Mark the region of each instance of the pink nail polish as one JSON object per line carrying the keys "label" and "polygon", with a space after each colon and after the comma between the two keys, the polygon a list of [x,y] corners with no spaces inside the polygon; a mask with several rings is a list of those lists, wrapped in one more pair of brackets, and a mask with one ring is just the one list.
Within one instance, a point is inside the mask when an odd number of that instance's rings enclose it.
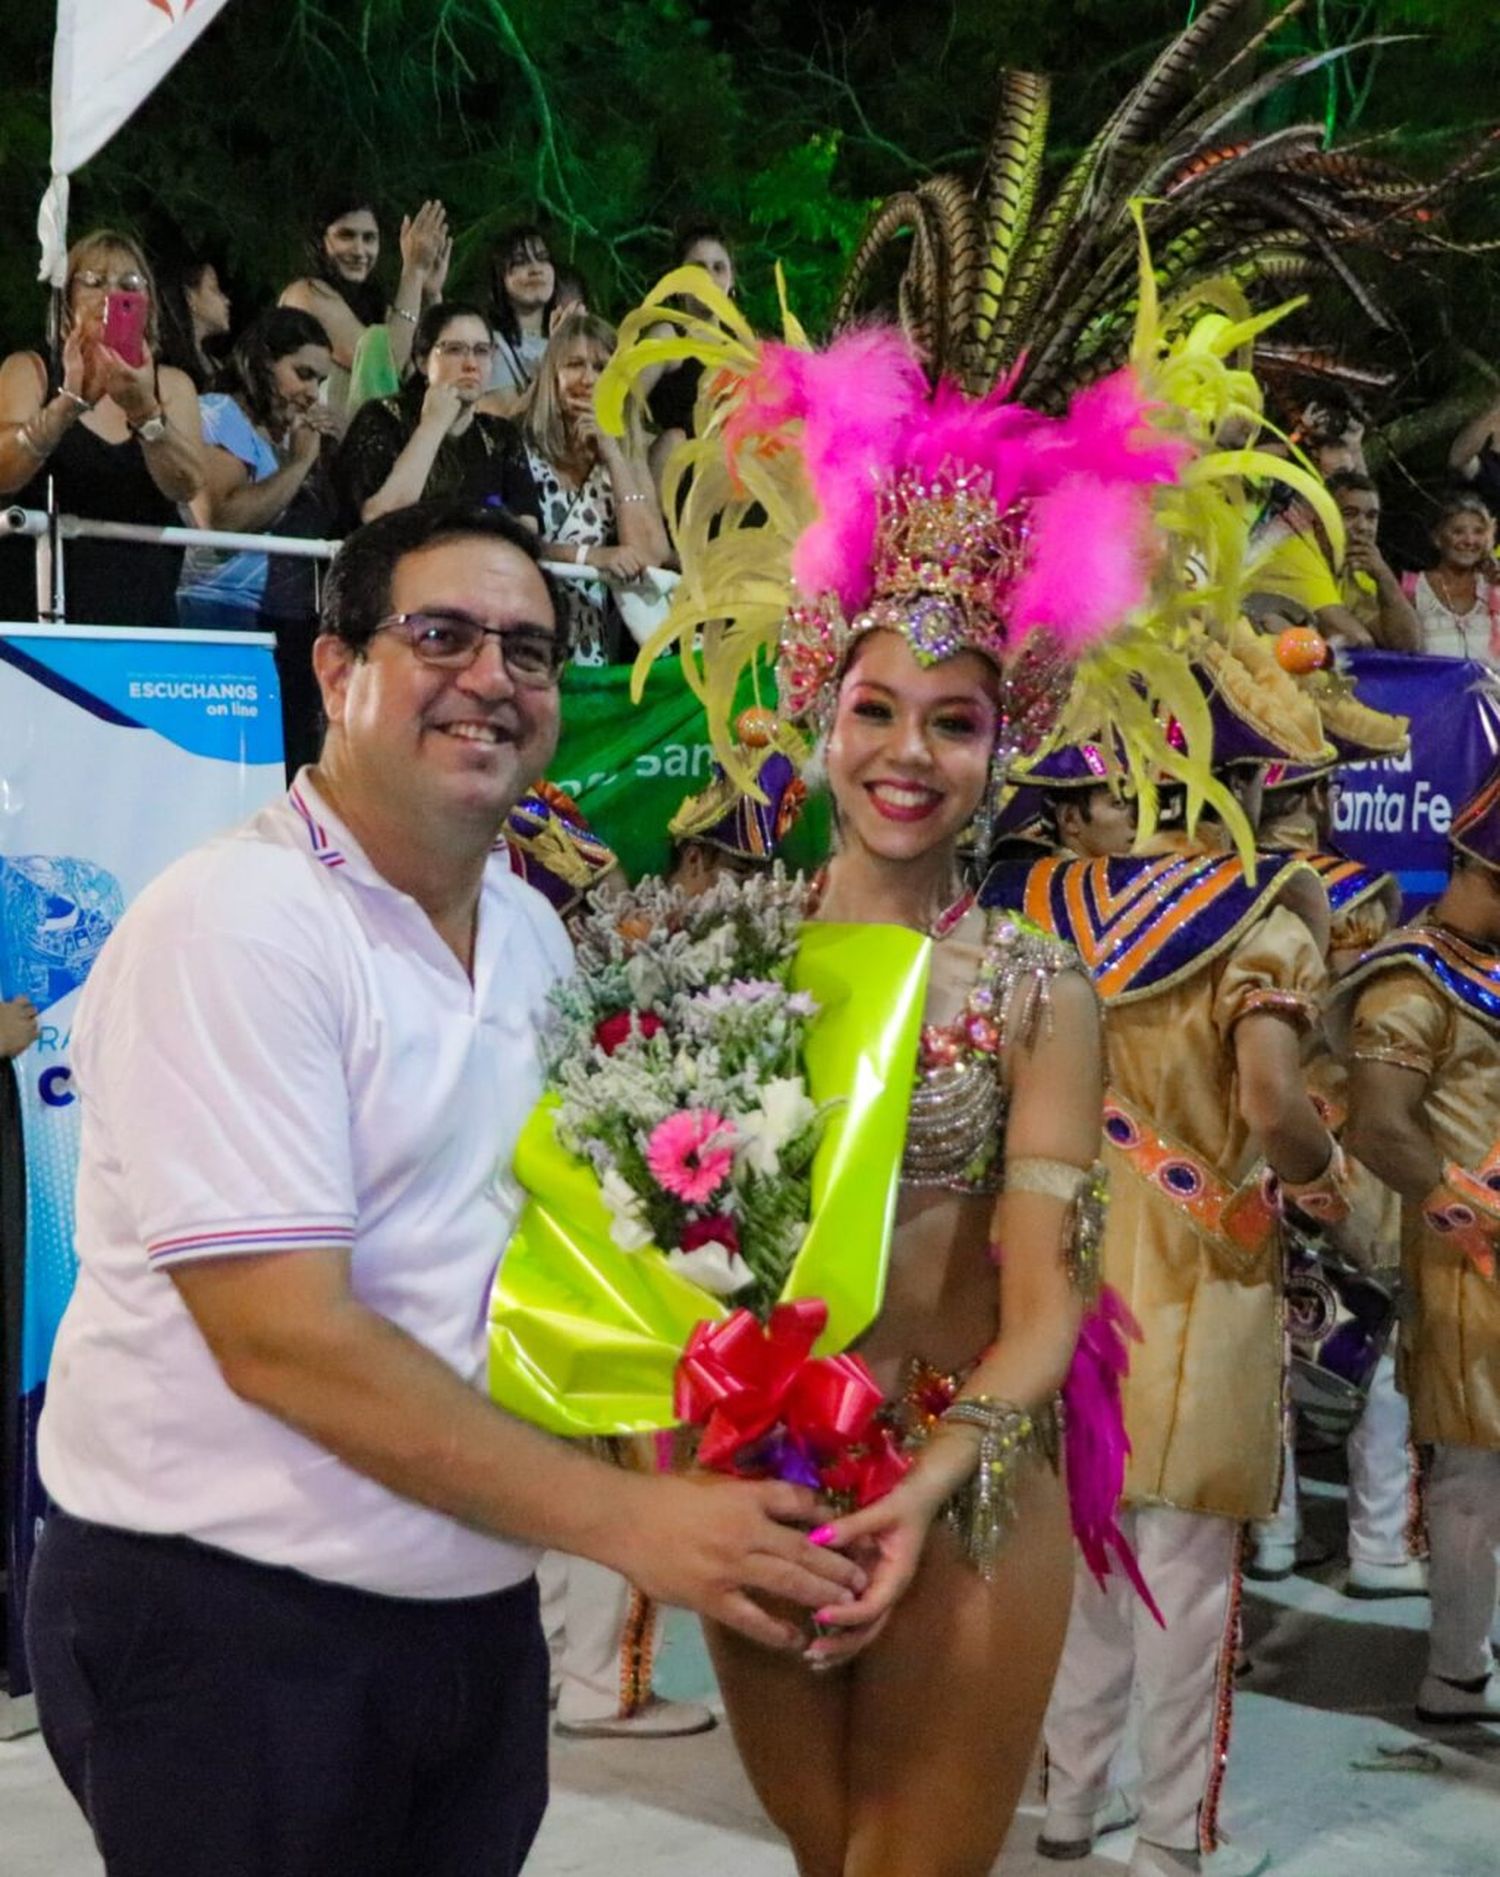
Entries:
{"label": "pink nail polish", "polygon": [[837,1613],[835,1608],[829,1607],[815,1612],[815,1620],[821,1624],[828,1624]]}
{"label": "pink nail polish", "polygon": [[828,1523],[808,1532],[808,1541],[814,1545],[825,1546],[830,1543],[834,1536],[834,1527]]}

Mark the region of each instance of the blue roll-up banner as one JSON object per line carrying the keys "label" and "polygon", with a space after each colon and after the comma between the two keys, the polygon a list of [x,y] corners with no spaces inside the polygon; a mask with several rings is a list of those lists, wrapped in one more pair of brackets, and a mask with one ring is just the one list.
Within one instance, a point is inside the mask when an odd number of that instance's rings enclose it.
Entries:
{"label": "blue roll-up banner", "polygon": [[5,1466],[10,1483],[6,1662],[12,1698],[30,1689],[20,1641],[27,1573],[44,1502],[35,1467],[35,1434],[53,1342],[74,1278],[73,1224],[79,1112],[69,1062],[70,1031],[78,996],[96,955],[132,899],[167,864],[215,833],[244,819],[284,789],[279,688],[268,635],[0,625],[0,998],[29,997],[40,1014],[40,1039],[16,1061],[25,1170],[24,1243],[0,1245],[9,1326]]}
{"label": "blue roll-up banner", "polygon": [[1349,766],[1341,770],[1334,824],[1339,847],[1356,859],[1399,876],[1407,915],[1442,892],[1450,862],[1446,835],[1454,815],[1495,763],[1500,747],[1500,705],[1482,686],[1498,676],[1479,663],[1448,658],[1362,650],[1347,654],[1346,664],[1360,700],[1375,709],[1405,715],[1411,721],[1411,750],[1402,759]]}

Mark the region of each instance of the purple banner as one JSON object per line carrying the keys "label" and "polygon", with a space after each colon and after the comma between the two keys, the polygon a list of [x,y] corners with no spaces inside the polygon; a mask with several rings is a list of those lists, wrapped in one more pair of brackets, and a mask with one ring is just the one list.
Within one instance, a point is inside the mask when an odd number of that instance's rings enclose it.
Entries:
{"label": "purple banner", "polygon": [[1411,751],[1402,759],[1354,765],[1341,769],[1334,823],[1340,849],[1367,864],[1399,875],[1408,916],[1443,890],[1450,862],[1447,835],[1453,816],[1491,768],[1500,752],[1500,708],[1477,684],[1496,675],[1479,663],[1448,658],[1359,650],[1347,655],[1347,670],[1357,683],[1360,700],[1373,708],[1407,716],[1411,723]]}

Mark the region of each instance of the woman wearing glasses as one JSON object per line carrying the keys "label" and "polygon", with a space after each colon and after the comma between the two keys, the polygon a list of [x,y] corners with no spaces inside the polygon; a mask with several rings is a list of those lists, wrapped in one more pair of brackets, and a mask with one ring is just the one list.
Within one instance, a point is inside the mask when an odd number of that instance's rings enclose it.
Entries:
{"label": "woman wearing glasses", "polygon": [[411,372],[403,389],[393,396],[364,405],[353,418],[334,463],[334,477],[348,529],[424,499],[449,498],[503,508],[535,530],[540,523],[537,497],[517,428],[508,420],[476,409],[488,385],[493,342],[487,318],[476,308],[453,301],[431,306],[421,317],[414,341]]}
{"label": "woman wearing glasses", "polygon": [[[36,351],[15,352],[0,365],[0,494],[27,508],[45,508],[47,478],[52,478],[60,512],[106,521],[176,526],[178,505],[195,497],[204,482],[198,401],[192,383],[182,371],[158,363],[157,294],[145,257],[133,239],[102,229],[81,239],[70,252],[63,296],[60,375]],[[68,545],[65,560],[67,617],[76,623],[175,626],[180,550],[80,539]],[[33,543],[0,543],[0,617],[23,619],[37,615]],[[137,364],[106,342],[106,318],[117,337],[143,312]]]}

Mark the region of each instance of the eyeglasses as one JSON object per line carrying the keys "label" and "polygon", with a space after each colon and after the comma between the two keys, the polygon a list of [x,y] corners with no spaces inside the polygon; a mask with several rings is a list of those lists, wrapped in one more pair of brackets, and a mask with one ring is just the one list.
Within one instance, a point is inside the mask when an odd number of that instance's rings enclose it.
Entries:
{"label": "eyeglasses", "polygon": [[445,358],[457,360],[471,358],[480,363],[487,363],[492,357],[496,348],[489,342],[477,342],[469,343],[453,340],[437,340],[431,349]]}
{"label": "eyeglasses", "polygon": [[380,621],[374,632],[395,631],[423,664],[458,671],[473,666],[487,637],[495,640],[507,673],[517,685],[531,689],[551,689],[557,684],[565,652],[555,632],[532,626],[490,627],[464,613],[434,610],[399,614]]}
{"label": "eyeglasses", "polygon": [[93,270],[79,270],[72,277],[73,283],[88,289],[99,289],[141,292],[147,289],[147,281],[141,273],[134,270],[116,274],[106,274]]}

